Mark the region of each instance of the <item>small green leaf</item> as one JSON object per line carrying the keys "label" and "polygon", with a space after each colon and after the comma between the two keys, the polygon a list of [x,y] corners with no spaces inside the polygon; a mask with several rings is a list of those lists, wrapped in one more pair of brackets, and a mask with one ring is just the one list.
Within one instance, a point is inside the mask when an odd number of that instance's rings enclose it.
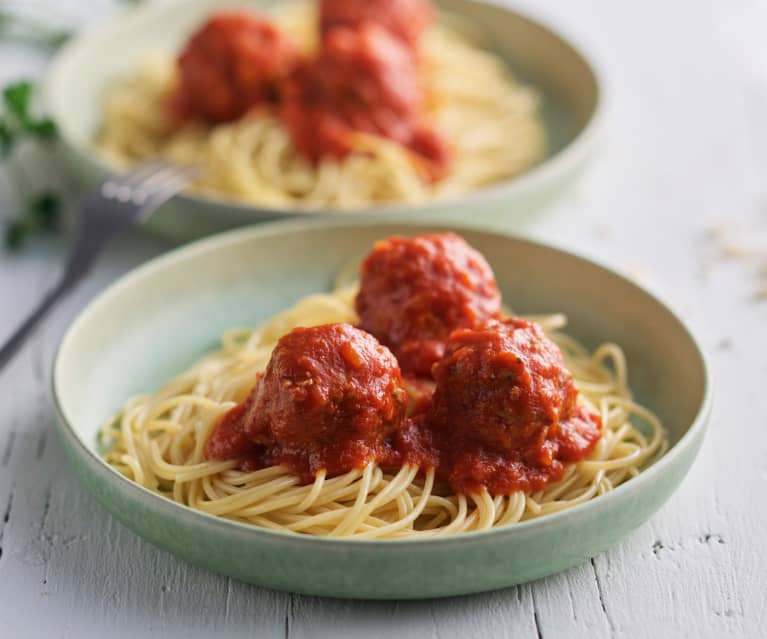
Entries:
{"label": "small green leaf", "polygon": [[13,132],[6,122],[0,119],[0,159],[9,156],[15,141],[15,136]]}
{"label": "small green leaf", "polygon": [[20,123],[26,123],[29,119],[29,113],[32,96],[34,90],[32,82],[25,80],[20,80],[12,83],[6,86],[3,91],[3,99],[5,106],[9,113],[16,117]]}
{"label": "small green leaf", "polygon": [[37,118],[33,114],[33,100],[35,88],[33,82],[26,80],[21,80],[6,86],[3,91],[3,100],[6,112],[5,122],[6,128],[19,134],[27,134],[37,138],[49,140],[55,138],[57,131],[55,123],[50,118],[44,117]]}
{"label": "small green leaf", "polygon": [[30,231],[28,224],[22,219],[14,220],[6,226],[4,237],[4,242],[7,249],[13,251],[18,250],[25,242],[28,238]]}
{"label": "small green leaf", "polygon": [[55,230],[59,225],[61,205],[60,199],[58,195],[50,191],[46,191],[38,195],[32,199],[29,205],[29,212],[37,227],[46,231]]}
{"label": "small green leaf", "polygon": [[56,137],[57,133],[57,128],[54,121],[48,118],[28,122],[25,128],[29,132],[37,137],[45,139],[52,139]]}
{"label": "small green leaf", "polygon": [[[57,131],[55,123],[48,117],[36,117],[33,113],[34,84],[26,79],[9,84],[0,92],[0,159],[8,158],[12,152],[15,144],[21,139],[32,137],[43,140],[49,140],[56,137]],[[34,235],[55,230],[59,227],[61,205],[58,195],[49,191],[43,191],[31,198],[22,214],[4,228],[4,243],[9,250],[18,250]],[[27,189],[21,177],[22,191]]]}

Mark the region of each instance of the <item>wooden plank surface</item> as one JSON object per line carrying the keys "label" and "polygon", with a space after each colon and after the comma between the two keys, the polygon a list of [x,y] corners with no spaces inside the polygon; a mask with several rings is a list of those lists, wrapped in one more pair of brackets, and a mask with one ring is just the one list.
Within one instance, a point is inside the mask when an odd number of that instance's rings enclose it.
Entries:
{"label": "wooden plank surface", "polygon": [[[0,379],[0,637],[324,637],[563,637],[765,636],[767,563],[767,503],[761,492],[767,484],[767,418],[763,410],[767,375],[767,60],[767,5],[758,0],[733,3],[722,0],[662,2],[529,0],[523,4],[554,19],[589,43],[610,76],[607,135],[597,157],[578,185],[521,231],[597,258],[634,277],[666,299],[695,327],[710,355],[716,382],[716,403],[711,428],[700,457],[678,492],[651,521],[607,553],[564,573],[531,584],[481,595],[425,602],[350,602],[275,593],[205,572],[156,549],[118,524],[83,490],[64,461],[53,430],[48,378],[52,354],[66,326],[92,295],[124,271],[167,248],[161,241],[136,234],[115,244],[86,283],[53,315]],[[41,244],[19,256],[0,254],[0,338],[6,335],[54,278],[64,247],[64,240]],[[45,58],[32,50],[1,44],[0,80],[39,69]]]}

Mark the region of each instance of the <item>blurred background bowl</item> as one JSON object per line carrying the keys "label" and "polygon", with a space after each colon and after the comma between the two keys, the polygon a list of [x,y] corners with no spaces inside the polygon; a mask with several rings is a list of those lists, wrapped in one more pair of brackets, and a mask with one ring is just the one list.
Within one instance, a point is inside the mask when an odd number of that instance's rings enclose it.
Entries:
{"label": "blurred background bowl", "polygon": [[[555,197],[578,174],[597,141],[603,95],[598,74],[584,54],[551,27],[506,7],[472,0],[440,0],[435,3],[441,11],[467,19],[482,31],[485,47],[503,56],[517,76],[542,95],[542,117],[547,131],[547,158],[525,173],[461,197],[412,205],[389,205],[342,211],[332,209],[300,210],[245,204],[222,198],[193,194],[177,196],[154,215],[148,226],[156,232],[177,240],[186,240],[245,224],[300,215],[369,215],[373,213],[403,213],[424,219],[459,219],[469,213],[473,221],[491,223],[496,220],[522,219]],[[48,110],[58,124],[68,162],[75,174],[91,187],[113,172],[96,153],[91,142],[101,125],[103,108],[108,90],[119,78],[130,75],[148,51],[177,52],[187,37],[216,8],[239,6],[263,11],[286,0],[257,0],[235,3],[225,0],[191,0],[157,5],[153,3],[125,13],[97,27],[78,34],[57,53],[44,84],[44,97]]]}

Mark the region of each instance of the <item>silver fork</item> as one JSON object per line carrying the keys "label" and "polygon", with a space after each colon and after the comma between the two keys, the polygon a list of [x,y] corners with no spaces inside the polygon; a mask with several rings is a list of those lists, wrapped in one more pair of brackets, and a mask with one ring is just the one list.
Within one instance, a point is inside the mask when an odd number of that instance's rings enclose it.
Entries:
{"label": "silver fork", "polygon": [[108,179],[98,189],[86,196],[82,203],[77,234],[62,275],[58,283],[43,299],[0,349],[0,370],[10,361],[39,323],[65,295],[77,285],[89,271],[101,251],[108,242],[127,229],[144,221],[160,206],[183,189],[197,170],[192,167],[183,167],[163,162],[159,162],[140,167],[132,172]]}

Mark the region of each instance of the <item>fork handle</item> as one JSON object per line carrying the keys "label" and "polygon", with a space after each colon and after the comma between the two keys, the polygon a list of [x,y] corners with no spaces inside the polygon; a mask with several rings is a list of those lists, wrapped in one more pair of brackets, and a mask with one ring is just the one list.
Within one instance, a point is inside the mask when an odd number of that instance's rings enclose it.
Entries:
{"label": "fork handle", "polygon": [[51,290],[45,296],[0,349],[0,371],[7,365],[39,324],[63,297],[79,283],[85,270],[78,272],[68,267],[57,285]]}

